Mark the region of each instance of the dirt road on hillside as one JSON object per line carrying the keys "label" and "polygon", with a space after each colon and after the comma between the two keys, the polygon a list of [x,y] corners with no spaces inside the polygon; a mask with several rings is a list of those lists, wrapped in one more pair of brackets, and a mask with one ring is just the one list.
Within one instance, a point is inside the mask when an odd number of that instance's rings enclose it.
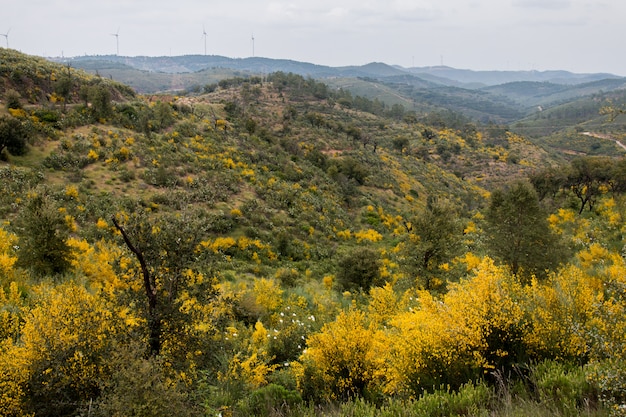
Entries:
{"label": "dirt road on hillside", "polygon": [[602,139],[606,139],[614,141],[617,145],[626,151],[626,145],[625,145],[617,139],[611,136],[611,135],[592,132],[582,132],[583,135],[589,136]]}

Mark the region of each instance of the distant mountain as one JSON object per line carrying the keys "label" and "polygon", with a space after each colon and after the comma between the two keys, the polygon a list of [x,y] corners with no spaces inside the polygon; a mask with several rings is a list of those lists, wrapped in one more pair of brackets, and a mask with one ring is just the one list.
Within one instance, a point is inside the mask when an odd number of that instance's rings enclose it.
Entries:
{"label": "distant mountain", "polygon": [[[153,72],[172,73],[192,73],[210,69],[228,69],[248,72],[257,74],[270,73],[280,71],[319,78],[332,76],[336,76],[341,70],[329,67],[308,63],[282,59],[273,59],[257,57],[239,59],[213,55],[197,55],[149,57],[145,56],[129,57],[110,55],[102,56],[84,56],[64,59],[64,62],[68,62],[81,69],[86,65],[92,67],[98,64],[107,62],[125,65],[140,70]],[[345,72],[352,72],[348,67]]]}
{"label": "distant mountain", "polygon": [[626,78],[604,73],[590,74],[577,74],[565,71],[475,71],[444,66],[406,68],[375,62],[360,66],[332,67],[290,60],[256,57],[239,59],[213,55],[193,55],[165,57],[128,57],[109,55],[73,57],[62,61],[73,66],[129,85],[141,93],[184,91],[202,92],[204,88],[227,78],[256,76],[278,72],[291,73],[320,80],[335,88],[339,88],[361,96],[379,100],[389,105],[400,104],[408,109],[426,113],[443,109],[452,110],[478,121],[500,123],[510,123],[536,112],[539,106],[545,109],[599,93],[618,90],[626,88]]}
{"label": "distant mountain", "polygon": [[232,58],[214,55],[196,55],[149,57],[145,56],[129,57],[110,55],[84,56],[70,58],[53,58],[52,60],[68,62],[79,68],[87,66],[92,67],[106,62],[124,65],[144,71],[170,73],[191,73],[209,69],[228,69],[260,74],[281,71],[315,78],[338,77],[386,77],[404,74],[412,74],[424,79],[438,84],[471,88],[477,88],[521,81],[540,82],[549,82],[557,84],[579,84],[606,79],[619,79],[616,75],[603,73],[591,74],[578,74],[565,71],[476,71],[464,69],[457,69],[445,66],[404,68],[383,63],[371,63],[360,66],[332,67],[291,60],[256,57],[246,58]]}
{"label": "distant mountain", "polygon": [[426,75],[452,80],[469,85],[477,85],[490,86],[519,81],[540,82],[549,82],[557,84],[578,84],[612,78],[614,79],[622,77],[606,73],[584,74],[578,74],[565,71],[478,71],[463,69],[457,69],[445,66],[435,66],[433,67],[420,67],[405,69],[405,71],[415,74],[419,76]]}
{"label": "distant mountain", "polygon": [[505,96],[519,104],[525,107],[541,106],[565,102],[574,99],[598,93],[624,89],[626,88],[626,79],[622,78],[616,78],[614,79],[606,79],[572,85],[559,84],[552,82],[541,82],[521,81],[486,87],[480,90],[495,94]]}

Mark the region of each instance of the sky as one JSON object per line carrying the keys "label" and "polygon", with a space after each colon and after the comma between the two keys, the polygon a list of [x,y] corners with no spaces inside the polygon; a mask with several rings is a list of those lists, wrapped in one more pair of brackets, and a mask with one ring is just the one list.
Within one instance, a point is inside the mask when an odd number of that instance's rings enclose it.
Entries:
{"label": "sky", "polygon": [[626,1],[620,0],[125,0],[2,0],[0,15],[0,46],[13,48],[28,54],[48,57],[117,54],[124,56],[158,56],[200,54],[205,54],[241,58],[252,56],[295,60],[336,67],[380,62],[405,67],[445,66],[476,70],[565,70],[578,73],[604,72],[626,76],[625,36],[626,32]]}

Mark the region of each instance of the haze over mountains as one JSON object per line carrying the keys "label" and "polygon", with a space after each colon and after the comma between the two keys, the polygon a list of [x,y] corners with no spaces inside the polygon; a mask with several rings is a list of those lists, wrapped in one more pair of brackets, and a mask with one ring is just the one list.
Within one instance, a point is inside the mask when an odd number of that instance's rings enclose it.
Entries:
{"label": "haze over mountains", "polygon": [[189,73],[212,69],[223,68],[258,74],[282,71],[315,78],[340,77],[387,77],[411,74],[436,84],[463,86],[475,88],[519,81],[548,82],[559,84],[578,84],[605,79],[624,79],[616,75],[606,73],[578,74],[566,71],[478,71],[452,68],[447,66],[415,67],[407,68],[376,62],[360,66],[333,67],[298,61],[257,57],[245,58],[234,58],[212,55],[197,55],[150,57],[146,56],[128,57],[112,55],[86,56],[61,59],[78,67],[88,69],[107,68],[107,64],[119,67],[127,66],[144,71],[170,73]]}
{"label": "haze over mountains", "polygon": [[480,122],[512,124],[541,112],[580,100],[586,101],[576,106],[589,108],[589,114],[598,114],[600,103],[596,100],[592,105],[587,101],[597,94],[605,95],[614,92],[619,96],[626,85],[626,78],[606,73],[579,74],[565,71],[477,71],[440,66],[406,68],[375,62],[360,66],[332,67],[290,60],[257,57],[237,59],[213,55],[196,55],[149,57],[145,56],[129,57],[113,55],[103,55],[56,59],[77,68],[127,84],[140,93],[175,92],[201,92],[206,87],[227,78],[259,76],[277,72],[291,73],[320,80],[333,89],[341,89],[352,94],[378,100],[390,106],[397,104],[408,110],[424,113],[435,111],[450,110]]}

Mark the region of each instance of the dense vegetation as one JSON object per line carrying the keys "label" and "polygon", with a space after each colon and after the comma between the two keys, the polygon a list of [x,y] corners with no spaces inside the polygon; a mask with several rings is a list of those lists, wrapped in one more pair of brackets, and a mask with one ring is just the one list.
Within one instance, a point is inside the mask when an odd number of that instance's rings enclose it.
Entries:
{"label": "dense vegetation", "polygon": [[623,415],[626,341],[626,264],[624,260],[625,162],[619,158],[582,157],[560,166],[542,150],[504,126],[480,124],[450,112],[424,115],[329,88],[320,82],[285,73],[223,81],[195,95],[140,97],[121,84],[0,48],[0,137],[2,146],[0,214],[0,414],[7,416],[333,415],[358,416],[509,415]]}

